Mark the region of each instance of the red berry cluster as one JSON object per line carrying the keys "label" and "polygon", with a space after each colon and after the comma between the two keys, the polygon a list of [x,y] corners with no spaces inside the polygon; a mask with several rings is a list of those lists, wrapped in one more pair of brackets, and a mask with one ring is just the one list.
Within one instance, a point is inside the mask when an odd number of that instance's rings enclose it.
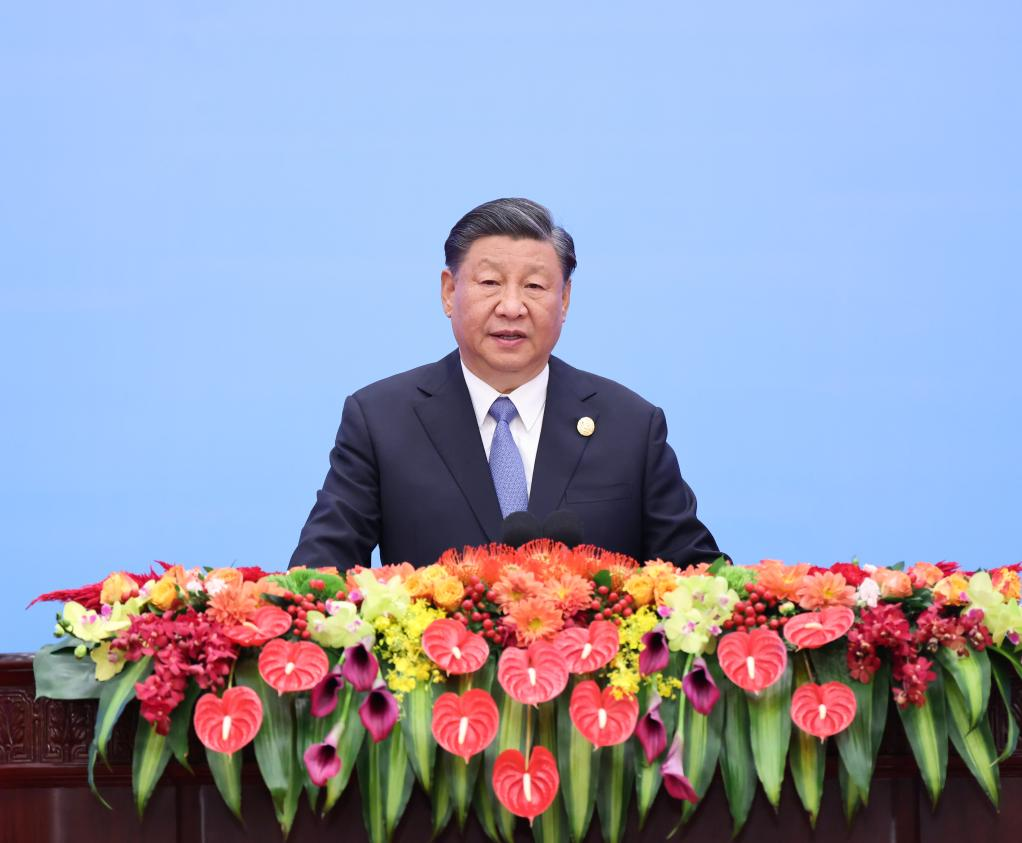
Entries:
{"label": "red berry cluster", "polygon": [[601,585],[596,588],[594,597],[589,606],[593,613],[592,620],[602,619],[611,621],[620,626],[622,618],[631,616],[633,612],[632,605],[634,601],[632,595],[626,594],[622,596],[605,585]]}
{"label": "red berry cluster", "polygon": [[[316,611],[326,614],[326,601],[320,600],[312,590],[303,595],[289,590],[282,595],[285,600],[290,601],[290,605],[286,606],[286,611],[294,617],[293,630],[297,636],[304,640],[308,640],[312,636],[307,628],[307,615],[309,611]],[[322,588],[326,585],[320,580],[310,580],[308,584],[310,588]],[[336,595],[338,599],[344,599],[344,593],[340,590]]]}
{"label": "red berry cluster", "polygon": [[784,626],[789,617],[777,615],[776,610],[779,600],[773,592],[754,583],[745,584],[746,599],[740,600],[735,604],[732,617],[724,621],[723,626],[724,630],[759,627],[766,627],[776,630]]}
{"label": "red berry cluster", "polygon": [[460,610],[452,616],[474,631],[479,632],[487,639],[501,645],[510,633],[503,625],[498,608],[494,602],[495,596],[493,591],[487,589],[485,584],[478,576],[472,576],[465,588],[466,596],[461,605]]}

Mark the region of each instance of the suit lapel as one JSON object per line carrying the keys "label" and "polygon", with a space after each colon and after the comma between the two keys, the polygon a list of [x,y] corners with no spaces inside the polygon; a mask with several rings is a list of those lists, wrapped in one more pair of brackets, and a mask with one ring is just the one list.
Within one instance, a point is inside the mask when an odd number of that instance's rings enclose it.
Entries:
{"label": "suit lapel", "polygon": [[415,406],[415,410],[430,439],[460,488],[480,525],[491,541],[499,541],[502,521],[499,505],[469,394],[461,371],[459,353],[455,351],[436,364],[419,388],[427,397]]}
{"label": "suit lapel", "polygon": [[586,448],[589,438],[577,433],[577,421],[586,415],[597,421],[598,413],[584,402],[596,392],[591,381],[581,373],[556,358],[551,356],[547,395],[529,502],[528,511],[541,520],[557,508]]}

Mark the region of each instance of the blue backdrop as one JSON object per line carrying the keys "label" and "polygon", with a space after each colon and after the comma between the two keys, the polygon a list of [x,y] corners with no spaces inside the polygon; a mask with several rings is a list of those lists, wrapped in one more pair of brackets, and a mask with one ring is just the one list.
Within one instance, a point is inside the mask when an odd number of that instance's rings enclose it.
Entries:
{"label": "blue backdrop", "polygon": [[54,607],[21,610],[40,591],[92,582],[114,568],[145,569],[154,558],[183,563],[285,565],[322,479],[345,395],[367,382],[444,355],[454,344],[438,302],[443,239],[462,212],[497,195],[525,195],[545,203],[576,238],[580,263],[559,354],[575,365],[621,380],[665,408],[681,466],[720,545],[743,564],[769,556],[795,561],[955,559],[975,567],[1019,560],[1020,283],[1022,10],[1018,3],[645,3],[423,4],[256,3],[84,4],[8,2],[0,15],[0,398],[0,564],[0,651],[29,650],[46,641]]}

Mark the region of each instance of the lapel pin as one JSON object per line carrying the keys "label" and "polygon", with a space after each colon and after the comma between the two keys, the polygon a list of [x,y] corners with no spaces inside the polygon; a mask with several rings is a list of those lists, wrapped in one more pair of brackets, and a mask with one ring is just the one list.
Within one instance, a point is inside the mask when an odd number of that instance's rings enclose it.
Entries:
{"label": "lapel pin", "polygon": [[584,437],[589,437],[595,432],[595,423],[591,417],[582,417],[577,423],[576,428],[579,434]]}

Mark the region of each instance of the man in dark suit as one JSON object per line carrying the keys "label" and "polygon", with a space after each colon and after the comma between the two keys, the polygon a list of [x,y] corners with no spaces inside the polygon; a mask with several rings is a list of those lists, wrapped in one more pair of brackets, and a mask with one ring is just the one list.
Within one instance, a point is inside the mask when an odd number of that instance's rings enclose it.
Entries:
{"label": "man in dark suit", "polygon": [[573,238],[552,222],[548,210],[526,199],[499,199],[470,211],[454,226],[444,247],[447,264],[440,278],[444,312],[451,320],[458,349],[439,361],[366,386],[346,399],[327,475],[289,564],[345,568],[369,564],[371,550],[379,544],[382,562],[433,563],[445,549],[500,541],[503,517],[525,509],[541,521],[556,510],[567,510],[579,516],[586,542],[644,560],[659,557],[683,566],[720,556],[712,535],[697,518],[695,496],[682,478],[674,452],[667,443],[664,412],[618,383],[573,368],[551,354],[568,311],[575,260]]}

